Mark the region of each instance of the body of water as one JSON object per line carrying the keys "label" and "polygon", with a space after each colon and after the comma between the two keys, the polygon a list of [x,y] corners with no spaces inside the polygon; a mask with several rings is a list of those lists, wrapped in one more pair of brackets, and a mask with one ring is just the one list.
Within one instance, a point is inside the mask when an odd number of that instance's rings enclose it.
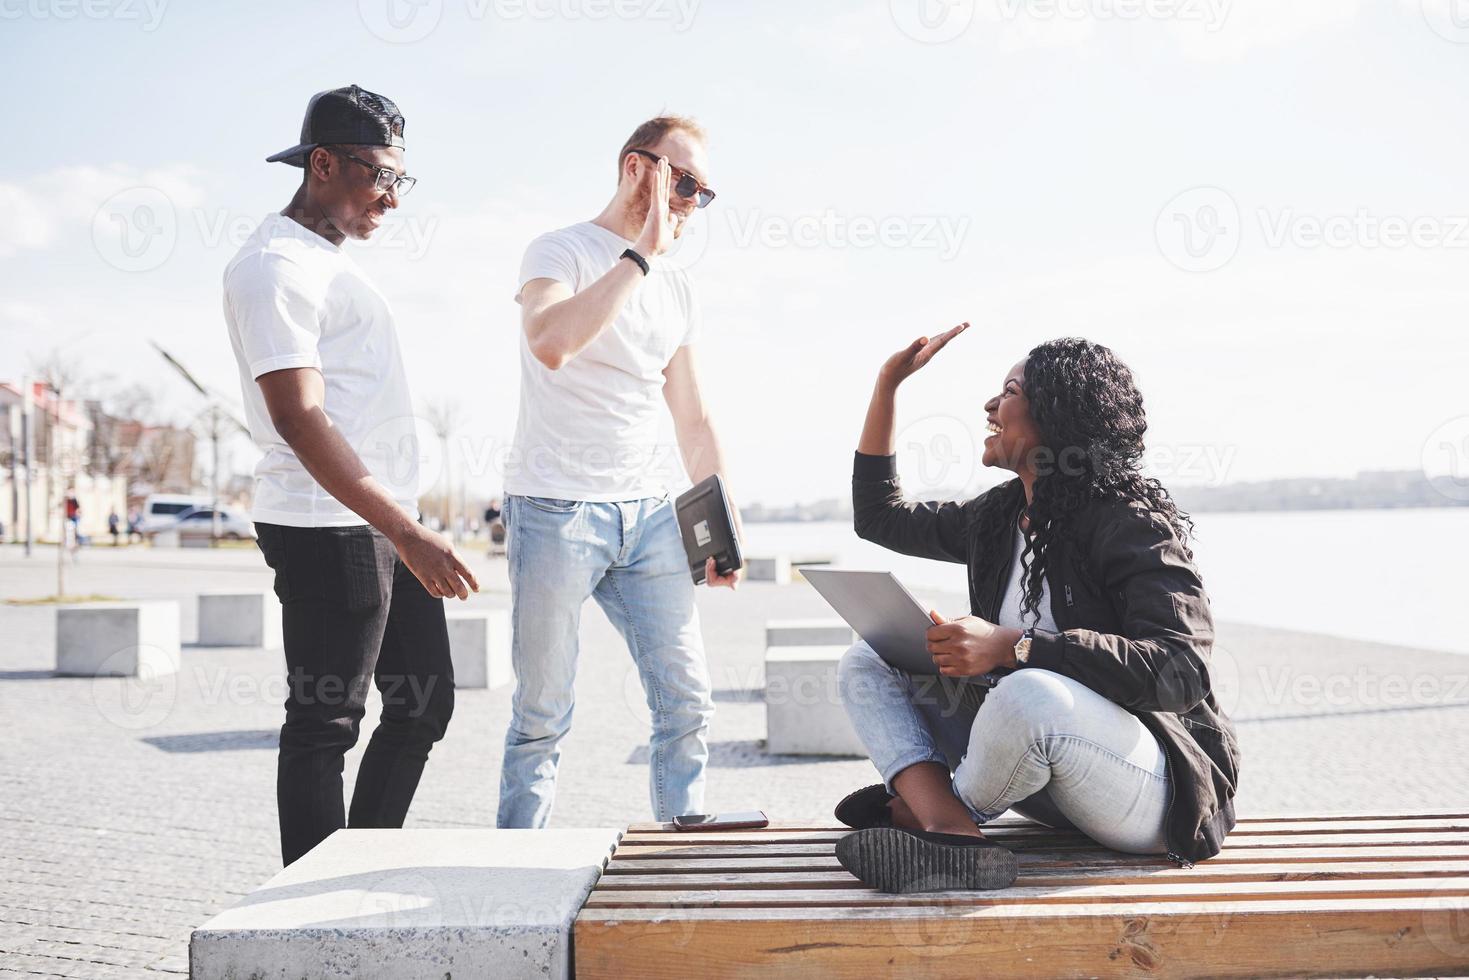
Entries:
{"label": "body of water", "polygon": [[[1225,513],[1194,514],[1198,536],[1193,546],[1217,619],[1469,654],[1469,637],[1464,620],[1469,588],[1469,508],[1428,509]],[[899,555],[857,538],[847,522],[749,523],[746,528],[749,552],[831,553],[840,567],[891,570],[919,597],[944,593],[968,594],[964,567]],[[965,609],[951,610],[952,600],[941,605],[939,612],[962,615]]]}

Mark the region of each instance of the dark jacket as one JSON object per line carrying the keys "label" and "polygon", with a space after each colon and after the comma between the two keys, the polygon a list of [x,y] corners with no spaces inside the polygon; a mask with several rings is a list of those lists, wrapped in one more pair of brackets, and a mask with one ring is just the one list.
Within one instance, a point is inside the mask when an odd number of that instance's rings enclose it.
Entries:
{"label": "dark jacket", "polygon": [[[1073,538],[1056,540],[1049,550],[1046,573],[1051,613],[1060,632],[1035,631],[1027,667],[1054,671],[1084,684],[1136,715],[1165,749],[1172,789],[1165,825],[1169,856],[1183,863],[1212,858],[1235,823],[1233,800],[1237,784],[1239,752],[1234,729],[1210,688],[1209,659],[1214,633],[1208,598],[1197,570],[1170,525],[1139,502],[1100,501],[1076,513]],[[967,564],[971,613],[994,623],[1001,607],[1019,535],[1018,520],[1026,499],[1018,478],[968,501],[918,502],[903,499],[893,457],[857,454],[853,482],[854,524],[858,536],[903,554]],[[980,529],[1003,529],[999,535]]]}

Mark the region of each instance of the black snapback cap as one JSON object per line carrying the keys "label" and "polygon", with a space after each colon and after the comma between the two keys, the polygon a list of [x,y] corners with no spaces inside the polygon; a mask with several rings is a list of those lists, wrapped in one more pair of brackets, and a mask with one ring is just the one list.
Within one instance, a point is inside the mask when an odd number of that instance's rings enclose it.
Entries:
{"label": "black snapback cap", "polygon": [[312,149],[324,144],[352,144],[388,146],[404,148],[404,118],[397,106],[387,97],[370,92],[354,85],[317,93],[309,101],[302,127],[300,141],[297,145],[267,157],[265,162],[284,162],[290,165],[303,168]]}

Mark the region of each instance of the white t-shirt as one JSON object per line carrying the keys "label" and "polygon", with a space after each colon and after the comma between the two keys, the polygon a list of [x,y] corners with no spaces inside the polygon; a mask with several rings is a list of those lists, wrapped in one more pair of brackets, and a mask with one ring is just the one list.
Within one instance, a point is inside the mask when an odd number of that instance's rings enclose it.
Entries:
{"label": "white t-shirt", "polygon": [[224,312],[239,372],[248,429],[264,456],[257,466],[252,520],[295,527],[359,526],[367,522],[321,489],[273,426],[257,377],[276,370],[316,367],[325,379],[325,412],[371,472],[405,508],[417,516],[419,454],[413,410],[390,306],[357,265],[337,246],[277,212],[268,216],[228,265],[224,274]]}
{"label": "white t-shirt", "polygon": [[[662,372],[679,348],[696,340],[701,320],[690,277],[657,256],[650,261],[651,274],[641,281],[614,321],[590,345],[556,371],[544,367],[531,352],[524,329],[518,331],[522,370],[518,418],[513,451],[505,463],[506,493],[588,501],[617,501],[659,496],[686,480],[678,446],[671,440],[660,440],[661,423],[666,416]],[[579,292],[606,274],[633,243],[593,223],[584,222],[539,236],[525,251],[517,288],[537,278],[554,279]]]}
{"label": "white t-shirt", "polygon": [[1039,601],[1038,614],[1027,614],[1022,617],[1021,608],[1025,583],[1022,562],[1023,540],[1017,528],[1015,535],[1015,547],[1009,580],[998,616],[997,625],[1006,628],[1020,629],[1035,628],[1050,632],[1058,632],[1051,610],[1049,590],[1046,581],[1042,578],[1042,593]]}

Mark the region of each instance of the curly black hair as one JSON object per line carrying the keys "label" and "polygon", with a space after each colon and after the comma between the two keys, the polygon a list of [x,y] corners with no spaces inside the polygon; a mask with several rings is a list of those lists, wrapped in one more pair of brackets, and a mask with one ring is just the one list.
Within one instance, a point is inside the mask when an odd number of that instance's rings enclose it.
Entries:
{"label": "curly black hair", "polygon": [[1142,398],[1129,368],[1109,348],[1081,338],[1070,337],[1044,342],[1029,352],[1022,386],[1044,447],[1033,462],[1036,472],[1032,501],[1027,511],[1031,533],[1022,552],[1023,595],[1021,613],[1028,618],[1038,616],[1048,555],[1054,540],[1075,540],[1072,515],[1096,500],[1138,501],[1170,526],[1188,553],[1194,526],[1190,516],[1178,508],[1162,483],[1139,473],[1147,424]]}

